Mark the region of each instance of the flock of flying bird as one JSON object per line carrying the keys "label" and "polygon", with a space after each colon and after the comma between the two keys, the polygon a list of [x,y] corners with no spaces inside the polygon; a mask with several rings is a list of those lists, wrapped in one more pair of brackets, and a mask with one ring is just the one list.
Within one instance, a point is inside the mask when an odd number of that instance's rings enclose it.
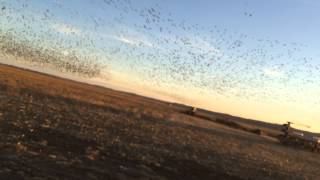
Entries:
{"label": "flock of flying bird", "polygon": [[[93,16],[87,13],[68,6],[63,0],[54,0],[54,10],[47,9],[37,12],[30,12],[29,0],[18,0],[14,3],[10,1],[0,3],[0,27],[10,24],[15,24],[17,28],[0,28],[0,53],[4,56],[13,56],[43,66],[50,66],[64,72],[69,72],[88,77],[96,77],[109,68],[112,63],[128,67],[129,71],[138,74],[140,79],[151,86],[163,86],[170,87],[174,84],[186,88],[191,87],[199,89],[199,93],[210,92],[225,96],[234,96],[242,98],[279,100],[298,102],[300,98],[295,98],[293,94],[305,96],[310,96],[310,102],[319,105],[320,101],[314,100],[311,95],[301,94],[306,92],[311,93],[305,88],[316,87],[320,79],[320,65],[312,55],[307,57],[302,53],[309,47],[304,44],[254,37],[244,33],[234,31],[220,26],[206,27],[196,24],[189,23],[185,20],[177,20],[173,13],[169,12],[159,4],[152,3],[143,7],[138,7],[130,0],[96,0],[91,3],[97,13]],[[69,21],[62,21],[58,10],[68,15]],[[253,13],[243,12],[245,17],[254,18]],[[80,26],[73,22],[85,22],[86,26]]]}

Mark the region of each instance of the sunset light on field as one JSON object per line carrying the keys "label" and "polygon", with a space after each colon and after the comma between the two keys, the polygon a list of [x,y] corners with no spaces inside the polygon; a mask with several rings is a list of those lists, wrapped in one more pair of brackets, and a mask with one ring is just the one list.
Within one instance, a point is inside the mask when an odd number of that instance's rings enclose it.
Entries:
{"label": "sunset light on field", "polygon": [[135,1],[131,0],[38,0],[32,1],[20,0],[0,1],[0,63],[13,65],[133,93],[168,101],[186,104],[218,112],[279,124],[289,121],[310,126],[310,128],[295,126],[295,128],[320,133],[320,54],[319,50],[320,44],[320,10],[320,2],[311,0],[280,0],[261,1],[239,0],[213,1],[209,0],[199,1],[148,0]]}

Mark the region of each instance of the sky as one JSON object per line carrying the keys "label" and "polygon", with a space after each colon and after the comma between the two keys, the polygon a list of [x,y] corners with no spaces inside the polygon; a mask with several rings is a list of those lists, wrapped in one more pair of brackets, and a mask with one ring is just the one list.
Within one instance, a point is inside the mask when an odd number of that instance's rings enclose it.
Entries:
{"label": "sky", "polygon": [[219,112],[280,124],[289,121],[305,124],[312,128],[295,127],[309,131],[320,132],[320,100],[318,96],[320,92],[320,53],[318,49],[320,45],[320,20],[320,2],[316,0],[204,0],[200,1],[190,0],[80,0],[0,0],[0,62],[28,67],[42,71],[70,77],[88,82],[152,97],[196,106]]}

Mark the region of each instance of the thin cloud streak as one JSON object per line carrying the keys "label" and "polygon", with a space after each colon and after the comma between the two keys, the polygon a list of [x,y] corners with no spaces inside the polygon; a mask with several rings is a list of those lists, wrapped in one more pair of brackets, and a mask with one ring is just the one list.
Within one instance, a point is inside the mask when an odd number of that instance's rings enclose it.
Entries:
{"label": "thin cloud streak", "polygon": [[62,34],[67,35],[71,35],[82,36],[83,34],[83,32],[79,29],[69,24],[63,23],[54,23],[53,25],[52,23],[52,28],[56,31]]}

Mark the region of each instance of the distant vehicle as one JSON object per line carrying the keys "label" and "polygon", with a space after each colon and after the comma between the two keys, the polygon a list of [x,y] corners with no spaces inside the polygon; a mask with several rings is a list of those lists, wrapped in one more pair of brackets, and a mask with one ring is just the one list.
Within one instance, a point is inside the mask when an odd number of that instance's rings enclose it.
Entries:
{"label": "distant vehicle", "polygon": [[195,107],[190,108],[189,110],[187,110],[186,114],[193,116],[195,115],[198,109]]}
{"label": "distant vehicle", "polygon": [[287,145],[304,148],[305,149],[310,149],[314,152],[320,152],[320,137],[310,136],[311,135],[306,135],[302,132],[300,132],[292,128],[291,125],[293,124],[309,128],[311,127],[306,125],[290,122],[286,122],[288,123],[283,124],[282,129],[283,134],[280,138],[280,142],[285,145]]}

